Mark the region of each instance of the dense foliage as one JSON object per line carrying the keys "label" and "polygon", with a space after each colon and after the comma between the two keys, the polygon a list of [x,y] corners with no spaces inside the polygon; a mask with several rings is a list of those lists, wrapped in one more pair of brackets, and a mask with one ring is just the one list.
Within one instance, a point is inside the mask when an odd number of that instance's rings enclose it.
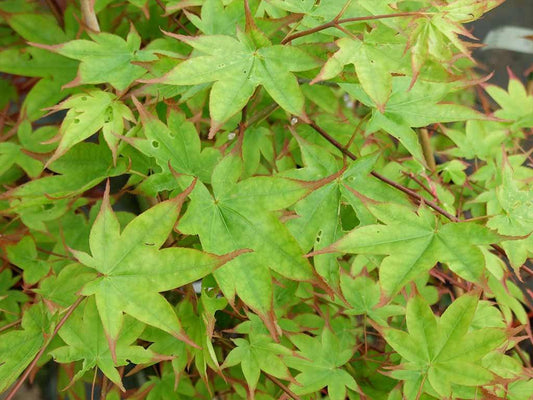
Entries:
{"label": "dense foliage", "polygon": [[533,96],[511,72],[507,90],[490,84],[473,70],[473,37],[464,26],[498,5],[501,0],[131,0],[31,1],[7,0],[0,3],[0,108],[0,257],[0,390],[12,397],[26,380],[43,374],[55,363],[60,398],[233,399],[251,397],[259,399],[498,399],[522,400],[533,397],[529,348],[532,336],[528,319],[531,296],[522,283],[533,273],[526,265],[533,251],[533,173],[524,142],[533,127]]}

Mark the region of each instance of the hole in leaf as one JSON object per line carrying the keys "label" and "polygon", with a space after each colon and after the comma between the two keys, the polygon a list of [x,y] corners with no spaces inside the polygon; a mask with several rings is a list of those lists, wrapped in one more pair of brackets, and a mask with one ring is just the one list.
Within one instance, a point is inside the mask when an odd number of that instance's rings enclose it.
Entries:
{"label": "hole in leaf", "polygon": [[154,148],[158,148],[159,146],[159,142],[155,140],[152,141],[152,145]]}
{"label": "hole in leaf", "polygon": [[74,121],[75,124],[77,124],[81,121],[80,120],[79,118],[75,118]]}
{"label": "hole in leaf", "polygon": [[340,218],[343,230],[348,231],[353,229],[360,224],[360,222],[355,211],[351,205],[341,204],[340,213]]}

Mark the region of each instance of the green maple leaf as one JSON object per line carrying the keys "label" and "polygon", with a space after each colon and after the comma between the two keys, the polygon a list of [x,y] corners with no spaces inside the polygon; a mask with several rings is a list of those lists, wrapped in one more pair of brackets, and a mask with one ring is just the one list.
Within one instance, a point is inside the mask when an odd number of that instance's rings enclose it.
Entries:
{"label": "green maple leaf", "polygon": [[[297,138],[306,167],[299,169],[288,171],[283,175],[307,181],[318,180],[325,176],[331,176],[338,175],[337,179],[332,180],[315,190],[306,197],[298,202],[293,208],[299,216],[286,222],[287,226],[302,248],[306,253],[312,249],[319,250],[331,245],[342,236],[341,211],[342,203],[346,202],[351,206],[362,223],[372,223],[376,221],[358,197],[354,194],[353,190],[377,201],[391,201],[401,202],[402,198],[398,192],[370,175],[377,157],[362,157],[342,170],[340,162],[336,159],[322,147],[308,143],[301,138]],[[317,271],[332,287],[337,288],[339,284],[339,266],[335,256],[330,254],[322,254],[314,257],[314,264]]]}
{"label": "green maple leaf", "polygon": [[174,199],[158,204],[132,220],[121,233],[119,223],[110,206],[108,187],[99,214],[91,230],[89,240],[91,255],[80,251],[73,251],[81,263],[98,271],[100,276],[83,287],[82,294],[86,296],[94,295],[99,313],[112,351],[122,327],[125,313],[149,325],[156,327],[189,342],[172,307],[159,292],[170,290],[192,282],[212,272],[236,255],[217,256],[186,248],[167,248],[159,250],[173,228],[188,190]]}
{"label": "green maple leaf", "polygon": [[25,303],[28,299],[27,295],[12,287],[18,282],[21,277],[13,277],[10,269],[4,269],[0,274],[0,315],[3,317],[0,320],[0,327],[6,324],[13,322],[17,320],[20,312],[20,305]]}
{"label": "green maple leaf", "polygon": [[0,393],[7,389],[11,385],[30,363],[45,343],[45,336],[49,334],[49,323],[47,320],[43,304],[39,303],[26,310],[23,315],[21,324],[22,330],[14,330],[0,335]]}
{"label": "green maple leaf", "polygon": [[56,19],[51,14],[31,13],[19,13],[7,14],[3,13],[3,18],[11,27],[15,31],[23,38],[28,41],[36,41],[41,43],[52,44],[60,43],[68,40],[70,35],[66,34],[58,24]]}
{"label": "green maple leaf", "polygon": [[61,137],[59,144],[55,153],[48,162],[49,164],[62,155],[76,144],[86,139],[101,129],[105,139],[111,149],[115,162],[117,155],[117,148],[119,139],[118,135],[121,135],[124,129],[124,120],[135,121],[131,111],[128,107],[118,100],[114,94],[95,89],[88,91],[89,92],[74,95],[58,105],[53,109],[58,110],[69,109],[61,125],[59,133]]}
{"label": "green maple leaf", "polygon": [[261,334],[256,334],[252,332],[247,339],[232,339],[236,346],[227,356],[221,368],[229,367],[240,364],[242,370],[249,387],[250,393],[254,393],[262,371],[273,376],[287,380],[293,380],[286,366],[280,357],[282,355],[290,355],[291,351],[279,344],[272,341],[272,339],[269,335]]}
{"label": "green maple leaf", "polygon": [[452,59],[454,55],[454,48],[458,50],[465,56],[471,58],[468,44],[462,41],[458,36],[463,36],[475,39],[472,35],[462,24],[478,19],[485,13],[500,4],[502,0],[482,0],[478,1],[462,0],[457,0],[434,5],[436,12],[416,18],[415,27],[411,33],[409,41],[412,45],[410,49],[411,53],[413,74],[413,81],[415,80],[424,64],[431,59],[441,63]]}
{"label": "green maple leaf", "polygon": [[323,66],[319,74],[311,83],[330,79],[341,73],[345,65],[354,64],[357,77],[362,87],[382,113],[392,91],[392,73],[405,73],[405,68],[403,60],[403,54],[405,45],[393,37],[388,42],[380,31],[374,30],[371,34],[365,34],[364,41],[356,38],[340,38],[336,43],[339,49]]}
{"label": "green maple leaf", "polygon": [[420,208],[416,214],[405,206],[390,204],[367,205],[371,211],[384,225],[378,224],[368,225],[356,228],[334,244],[318,252],[340,252],[345,253],[386,255],[379,268],[380,282],[383,289],[389,296],[397,293],[404,285],[430,269],[439,261],[446,262],[453,271],[465,279],[475,282],[479,280],[483,274],[485,261],[479,245],[486,245],[499,241],[499,236],[483,226],[470,222],[452,223],[442,224],[427,208]]}
{"label": "green maple leaf", "polygon": [[448,398],[456,386],[480,386],[493,380],[493,374],[480,365],[480,360],[503,344],[507,338],[504,329],[487,327],[472,330],[471,326],[478,304],[478,295],[466,294],[455,300],[438,320],[428,305],[420,296],[413,297],[408,301],[406,316],[408,333],[391,327],[383,329],[384,338],[402,357],[403,361],[399,369],[392,372],[392,377],[405,380],[407,386],[414,386],[416,390],[427,381],[440,396]]}
{"label": "green maple leaf", "polygon": [[444,134],[454,141],[457,147],[450,150],[449,153],[454,156],[469,159],[479,158],[482,160],[494,159],[495,154],[493,149],[500,148],[507,136],[506,132],[501,123],[492,121],[483,121],[471,120],[466,122],[466,128],[464,132],[459,130],[451,129],[445,129]]}
{"label": "green maple leaf", "polygon": [[23,222],[28,226],[45,232],[46,228],[44,222],[54,220],[67,212],[70,207],[71,198],[87,190],[100,182],[107,177],[119,175],[125,171],[126,167],[124,161],[119,159],[116,167],[112,167],[112,156],[107,146],[84,142],[75,146],[63,156],[49,164],[48,168],[56,174],[28,182],[16,188],[13,192],[13,198],[10,203],[13,208],[20,216]]}
{"label": "green maple leaf", "polygon": [[533,96],[529,94],[523,84],[509,71],[510,76],[507,93],[503,88],[492,85],[485,86],[485,91],[500,105],[501,109],[496,111],[494,115],[499,118],[506,120],[512,121],[512,129],[517,130],[524,128],[533,127]]}
{"label": "green maple leaf", "polygon": [[294,203],[311,192],[316,184],[277,177],[257,177],[249,178],[237,183],[242,170],[242,159],[233,155],[225,157],[217,166],[212,175],[213,195],[203,183],[198,183],[190,196],[191,202],[185,215],[180,219],[179,230],[185,233],[199,235],[204,250],[219,254],[246,248],[254,251],[233,260],[214,273],[215,278],[227,298],[232,300],[236,292],[243,301],[259,313],[266,322],[271,321],[272,299],[273,294],[271,269],[287,278],[300,281],[316,282],[317,276],[309,262],[303,256],[303,252],[294,238],[273,212],[284,208]]}
{"label": "green maple leaf", "polygon": [[204,288],[200,297],[200,304],[196,311],[192,303],[183,301],[177,305],[176,310],[178,316],[183,325],[187,335],[192,340],[200,347],[196,348],[186,347],[185,343],[178,341],[171,335],[158,329],[152,327],[148,327],[143,334],[142,338],[154,343],[149,348],[154,352],[174,357],[171,362],[174,372],[176,380],[181,378],[185,369],[192,358],[199,373],[204,381],[208,381],[207,369],[208,365],[212,370],[221,371],[219,366],[212,339],[215,320],[214,316],[215,312],[224,308],[227,304],[226,298],[220,297],[211,297]]}
{"label": "green maple leaf", "polygon": [[126,40],[119,36],[108,33],[88,33],[92,40],[75,40],[53,46],[34,43],[32,45],[48,50],[69,58],[81,61],[78,71],[78,76],[67,86],[75,86],[83,84],[92,84],[109,83],[118,90],[125,90],[133,82],[145,74],[146,70],[133,62],[144,62],[158,60],[152,51],[140,50],[141,38],[132,26]]}
{"label": "green maple leaf", "polygon": [[85,373],[96,366],[114,383],[124,390],[119,373],[114,367],[126,365],[130,362],[135,363],[145,363],[156,358],[154,352],[133,344],[141,333],[144,328],[143,324],[130,317],[124,318],[124,325],[116,341],[114,359],[108,344],[93,296],[89,297],[80,305],[59,331],[59,336],[65,341],[66,346],[55,349],[50,353],[57,362],[66,363],[83,360],[82,368],[72,377],[72,382],[82,377]]}
{"label": "green maple leaf", "polygon": [[16,48],[9,47],[4,50],[0,51],[0,71],[2,72],[31,77],[39,77],[48,78],[52,77],[56,80],[62,82],[66,82],[75,76],[77,62],[56,54],[50,54],[50,52],[43,49],[34,47]]}
{"label": "green maple leaf", "polygon": [[298,357],[285,357],[286,364],[290,367],[302,371],[295,378],[298,384],[291,384],[291,389],[298,394],[306,394],[316,392],[327,386],[329,398],[333,400],[342,400],[346,398],[346,388],[357,390],[358,386],[354,378],[342,368],[351,358],[354,352],[354,343],[343,342],[328,328],[324,328],[320,337],[313,337],[306,335],[294,335],[290,339],[299,350]]}
{"label": "green maple leaf", "polygon": [[201,151],[201,143],[198,133],[193,124],[185,119],[185,115],[174,110],[170,111],[167,118],[167,125],[154,116],[148,113],[135,98],[134,103],[139,111],[144,130],[145,140],[136,138],[131,141],[132,145],[143,153],[154,158],[156,162],[161,168],[165,176],[171,176],[171,169],[179,173],[198,177],[204,182],[209,180],[214,164],[220,157],[218,152],[213,153],[211,148],[207,148]]}
{"label": "green maple leaf", "polygon": [[430,82],[418,80],[410,89],[410,77],[392,77],[392,91],[383,112],[380,111],[380,104],[376,104],[368,94],[364,91],[364,87],[358,84],[341,84],[340,86],[356,99],[368,106],[373,108],[372,115],[367,127],[367,133],[382,129],[398,139],[417,160],[423,162],[422,150],[416,132],[411,128],[423,127],[436,122],[446,122],[461,121],[471,119],[482,119],[486,117],[463,105],[440,103],[444,98],[453,91],[458,89],[452,84],[439,82]]}
{"label": "green maple leaf", "polygon": [[50,265],[44,260],[39,259],[35,243],[33,239],[29,236],[24,236],[19,242],[14,245],[6,247],[6,251],[9,261],[23,270],[24,281],[30,284],[34,284],[46,275],[50,269]]}
{"label": "green maple leaf", "polygon": [[[522,236],[530,235],[533,231],[533,192],[519,189],[517,181],[513,177],[513,172],[510,166],[506,165],[503,170],[502,177],[502,184],[495,189],[496,197],[490,197],[487,207],[487,212],[490,216],[487,226],[498,231],[501,235]],[[485,196],[489,193],[485,191]]]}
{"label": "green maple leaf", "polygon": [[175,85],[195,85],[214,82],[210,92],[209,107],[211,120],[210,138],[232,116],[238,112],[245,106],[257,87],[261,84],[272,98],[286,111],[299,116],[304,116],[304,98],[293,72],[309,70],[318,66],[317,61],[297,47],[265,44],[261,48],[256,44],[252,35],[237,31],[238,40],[230,36],[218,35],[191,37],[172,34],[169,35],[192,46],[200,55],[191,58],[180,64],[163,77],[151,82]]}
{"label": "green maple leaf", "polygon": [[384,324],[388,317],[396,315],[403,315],[405,311],[402,306],[394,305],[381,305],[381,290],[378,283],[366,276],[360,276],[354,279],[346,275],[341,275],[341,286],[342,292],[346,300],[351,306],[345,313],[349,315],[365,315],[380,324]]}
{"label": "green maple leaf", "polygon": [[4,175],[11,167],[15,164],[21,168],[31,177],[36,177],[42,172],[43,166],[41,162],[24,153],[21,146],[11,142],[0,143],[0,176]]}
{"label": "green maple leaf", "polygon": [[220,34],[225,35],[233,35],[235,32],[235,27],[238,26],[244,27],[244,21],[245,17],[244,8],[240,2],[232,2],[224,6],[223,0],[206,0],[201,9],[201,19],[196,15],[185,10],[184,11],[190,21],[201,31],[206,35],[216,35]]}

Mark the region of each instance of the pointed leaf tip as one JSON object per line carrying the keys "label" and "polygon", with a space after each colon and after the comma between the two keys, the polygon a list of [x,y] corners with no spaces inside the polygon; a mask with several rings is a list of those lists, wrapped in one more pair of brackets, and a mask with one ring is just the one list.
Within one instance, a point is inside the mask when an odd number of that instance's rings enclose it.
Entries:
{"label": "pointed leaf tip", "polygon": [[172,335],[173,336],[177,339],[192,347],[196,349],[202,349],[202,347],[197,344],[183,331],[179,332],[173,332]]}
{"label": "pointed leaf tip", "polygon": [[131,97],[134,104],[139,113],[142,123],[144,124],[149,120],[151,116],[144,107],[138,100],[135,96],[132,95]]}

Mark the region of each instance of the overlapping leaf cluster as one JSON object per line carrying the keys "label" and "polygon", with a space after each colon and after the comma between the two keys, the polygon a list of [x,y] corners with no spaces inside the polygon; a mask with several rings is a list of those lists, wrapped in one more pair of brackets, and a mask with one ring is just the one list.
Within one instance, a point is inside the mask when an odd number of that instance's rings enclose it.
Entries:
{"label": "overlapping leaf cluster", "polygon": [[533,124],[533,94],[511,73],[508,89],[482,83],[470,53],[474,38],[463,24],[479,18],[502,2],[498,0],[394,1],[356,0],[203,0],[39,2],[7,0],[0,4],[0,109],[0,256],[0,389],[10,400],[27,377],[35,375],[55,381],[61,396],[86,399],[98,392],[103,399],[208,399],[459,399],[504,398],[519,400],[533,397],[529,318],[531,294],[525,290],[533,247],[533,209],[531,159],[525,149]]}

